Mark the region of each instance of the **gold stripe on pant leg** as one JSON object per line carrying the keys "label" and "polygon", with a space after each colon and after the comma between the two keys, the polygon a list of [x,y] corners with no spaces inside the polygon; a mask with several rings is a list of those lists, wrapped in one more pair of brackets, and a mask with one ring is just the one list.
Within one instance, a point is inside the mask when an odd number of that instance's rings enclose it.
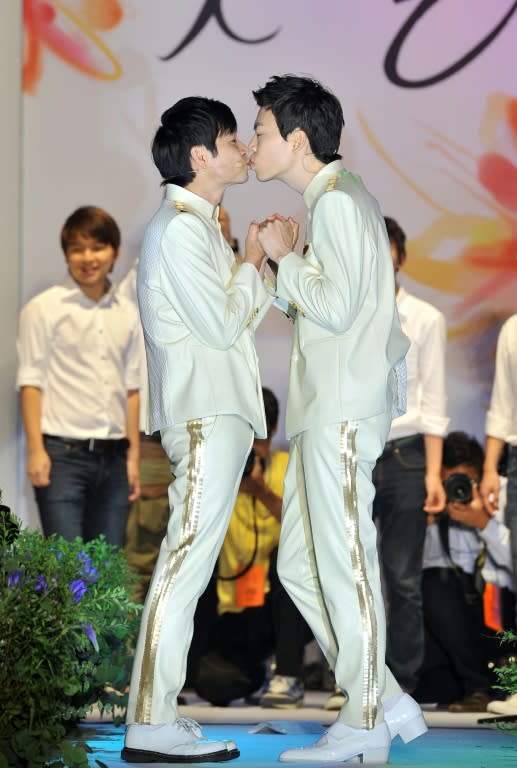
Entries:
{"label": "gold stripe on pant leg", "polygon": [[360,531],[357,492],[357,469],[356,442],[357,426],[353,426],[348,422],[341,423],[340,445],[341,473],[344,500],[345,525],[351,560],[352,572],[358,595],[363,637],[363,727],[370,730],[374,727],[377,714],[378,684],[377,651],[377,622],[372,591],[367,576],[364,551],[360,537]]}
{"label": "gold stripe on pant leg", "polygon": [[172,592],[178,572],[189,550],[197,531],[203,486],[206,441],[202,437],[202,421],[193,421],[186,423],[190,438],[184,509],[178,548],[170,552],[164,564],[160,577],[154,588],[148,618],[135,715],[135,723],[151,724],[151,713],[157,648],[163,623],[165,609]]}

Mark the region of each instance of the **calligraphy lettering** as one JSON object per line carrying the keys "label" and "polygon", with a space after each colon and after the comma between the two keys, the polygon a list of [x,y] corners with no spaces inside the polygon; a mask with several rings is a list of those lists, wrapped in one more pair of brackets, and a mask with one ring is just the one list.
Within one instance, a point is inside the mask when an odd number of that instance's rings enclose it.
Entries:
{"label": "calligraphy lettering", "polygon": [[[493,30],[468,52],[447,68],[426,78],[416,80],[412,80],[402,77],[398,71],[398,59],[404,44],[417,24],[425,15],[439,0],[422,0],[403,25],[393,40],[387,52],[384,63],[385,72],[388,78],[393,84],[406,88],[421,88],[433,85],[450,77],[462,69],[479,55],[484,49],[490,45],[509,21],[517,9],[517,0],[513,4]],[[403,2],[407,0],[394,0],[394,2]]]}
{"label": "calligraphy lettering", "polygon": [[235,33],[228,25],[224,17],[220,6],[222,0],[207,0],[190,30],[176,48],[167,55],[159,58],[165,61],[173,58],[186,48],[199,34],[213,15],[224,33],[232,39],[238,42],[249,44],[257,44],[265,42],[276,36],[279,32],[279,28],[270,34],[260,38],[252,39],[243,38]]}

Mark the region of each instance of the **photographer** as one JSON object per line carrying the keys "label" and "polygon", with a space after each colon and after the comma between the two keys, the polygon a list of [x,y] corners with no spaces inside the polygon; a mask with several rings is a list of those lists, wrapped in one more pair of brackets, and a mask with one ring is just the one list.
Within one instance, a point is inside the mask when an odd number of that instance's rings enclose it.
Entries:
{"label": "photographer", "polygon": [[284,479],[288,456],[286,452],[271,451],[271,440],[276,430],[279,408],[277,399],[270,389],[263,388],[268,438],[255,440],[245,469],[227,533],[220,554],[216,572],[218,617],[210,630],[210,638],[194,674],[194,686],[198,694],[215,705],[224,706],[234,699],[248,698],[264,684],[266,659],[274,653],[276,663],[275,674],[255,697],[261,706],[288,708],[302,706],[304,691],[301,676],[305,643],[311,639],[310,630],[278,579],[276,564]]}
{"label": "photographer", "polygon": [[483,613],[483,577],[493,573],[499,586],[511,585],[511,561],[508,527],[485,511],[478,486],[483,468],[483,450],[475,439],[462,432],[452,432],[444,441],[442,479],[447,495],[446,508],[440,515],[429,515],[424,551],[423,572],[423,588],[425,635],[425,657],[419,684],[415,693],[419,700],[447,704],[450,712],[484,712],[491,697],[490,690],[493,679],[487,665],[498,651],[493,631],[485,625]]}

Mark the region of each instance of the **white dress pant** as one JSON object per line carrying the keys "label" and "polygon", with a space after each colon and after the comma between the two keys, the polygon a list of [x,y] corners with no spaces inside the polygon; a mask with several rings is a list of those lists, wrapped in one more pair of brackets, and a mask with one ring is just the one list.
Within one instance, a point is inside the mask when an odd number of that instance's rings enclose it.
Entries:
{"label": "white dress pant", "polygon": [[175,480],[169,487],[170,517],[166,535],[163,540],[144,608],[132,672],[127,718],[127,723],[156,724],[170,723],[178,717],[177,697],[185,681],[187,656],[193,632],[193,621],[196,605],[210,578],[230,520],[246,459],[253,443],[253,430],[250,424],[236,415],[218,415],[167,428],[161,431],[162,445],[170,461]]}
{"label": "white dress pant", "polygon": [[284,486],[284,503],[278,561],[279,577],[313,631],[315,637],[335,674],[337,684],[349,694],[349,700],[337,718],[350,727],[370,729],[383,720],[382,702],[400,693],[400,688],[385,665],[385,615],[381,587],[375,525],[372,520],[372,506],[375,490],[372,481],[372,472],[377,458],[382,452],[391,421],[388,413],[365,420],[333,424],[307,430],[291,440],[289,461]]}

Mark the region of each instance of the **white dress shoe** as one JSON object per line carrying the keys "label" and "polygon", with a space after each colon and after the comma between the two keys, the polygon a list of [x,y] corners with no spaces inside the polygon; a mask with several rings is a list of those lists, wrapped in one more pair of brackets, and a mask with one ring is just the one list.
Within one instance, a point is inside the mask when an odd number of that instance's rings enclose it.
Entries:
{"label": "white dress shoe", "polygon": [[389,729],[392,739],[399,735],[405,743],[409,742],[424,734],[428,729],[419,704],[407,693],[401,693],[400,695],[391,699],[384,703],[384,715],[385,721]]}
{"label": "white dress shoe", "polygon": [[511,695],[505,700],[496,700],[489,702],[486,708],[488,712],[495,713],[495,714],[512,716],[517,715],[517,693],[512,695]]}
{"label": "white dress shoe", "polygon": [[122,759],[132,763],[193,763],[210,761],[215,762],[226,761],[238,757],[240,753],[234,741],[210,740],[204,736],[200,727],[194,720],[185,717],[168,724],[154,725],[132,724],[127,727],[125,738],[125,744],[121,754]]}
{"label": "white dress shoe", "polygon": [[370,730],[353,728],[338,721],[331,726],[315,744],[305,747],[286,750],[280,754],[279,760],[286,762],[315,762],[319,763],[332,762],[343,762],[354,759],[365,764],[383,764],[388,762],[391,740],[390,733],[386,723],[381,723]]}

